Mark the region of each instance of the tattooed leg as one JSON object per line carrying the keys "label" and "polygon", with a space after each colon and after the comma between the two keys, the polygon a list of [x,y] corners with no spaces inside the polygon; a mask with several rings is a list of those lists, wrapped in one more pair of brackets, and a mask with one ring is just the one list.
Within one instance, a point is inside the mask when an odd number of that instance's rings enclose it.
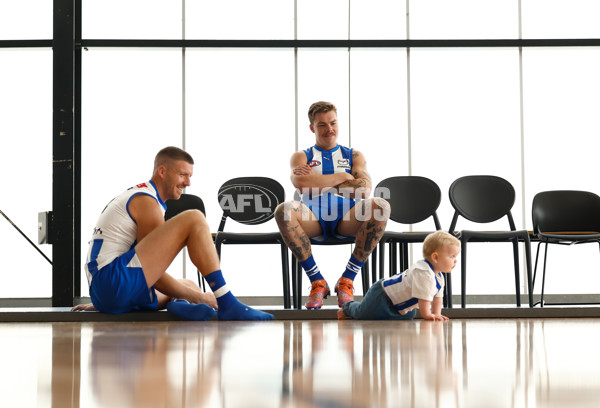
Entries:
{"label": "tattooed leg", "polygon": [[361,202],[362,207],[356,210],[361,212],[356,214],[356,218],[362,221],[356,233],[355,240],[355,247],[353,254],[356,258],[362,262],[366,261],[379,242],[385,230],[390,211],[390,207],[386,200],[379,198],[372,198]]}
{"label": "tattooed leg", "polygon": [[320,225],[312,213],[306,206],[299,202],[295,201],[291,201],[279,205],[275,212],[275,218],[284,241],[300,263],[310,257],[311,251],[310,237],[315,236],[320,234]]}

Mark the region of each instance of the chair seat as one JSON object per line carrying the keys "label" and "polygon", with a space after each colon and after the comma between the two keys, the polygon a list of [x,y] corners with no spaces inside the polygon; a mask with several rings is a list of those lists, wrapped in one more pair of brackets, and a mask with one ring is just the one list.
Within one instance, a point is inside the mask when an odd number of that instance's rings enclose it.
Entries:
{"label": "chair seat", "polygon": [[529,241],[529,234],[527,230],[505,231],[481,231],[461,230],[461,237],[471,242],[497,242],[506,241],[511,238],[527,238]]}
{"label": "chair seat", "polygon": [[427,236],[434,231],[422,232],[407,232],[385,231],[380,242],[386,242],[391,241],[405,243],[417,243],[422,242]]}
{"label": "chair seat", "polygon": [[555,233],[539,233],[538,236],[540,241],[554,243],[583,243],[594,242],[600,240],[600,233],[590,232],[559,232]]}
{"label": "chair seat", "polygon": [[279,244],[283,242],[283,240],[279,232],[255,233],[247,233],[225,232],[218,232],[215,238],[215,242],[229,244]]}

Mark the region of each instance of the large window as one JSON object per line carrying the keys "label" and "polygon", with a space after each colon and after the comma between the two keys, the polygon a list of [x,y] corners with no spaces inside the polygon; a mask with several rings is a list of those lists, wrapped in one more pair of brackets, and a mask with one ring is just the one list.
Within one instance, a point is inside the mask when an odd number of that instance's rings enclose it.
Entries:
{"label": "large window", "polygon": [[[33,242],[37,242],[38,213],[51,210],[52,202],[52,51],[45,49],[18,49],[0,49],[0,164],[3,176],[0,210]],[[0,287],[0,298],[51,297],[52,266],[4,217],[0,215],[0,245],[3,249],[0,258],[0,279],[4,282]],[[51,246],[40,247],[46,256],[51,258]]]}
{"label": "large window", "polygon": [[[229,178],[250,174],[273,177],[283,184],[290,199],[294,191],[289,179],[289,155],[315,143],[306,118],[309,104],[326,99],[337,104],[340,127],[339,142],[364,152],[375,185],[387,176],[423,175],[436,181],[444,194],[438,214],[445,229],[453,218],[447,192],[453,180],[467,174],[495,174],[510,180],[518,195],[512,212],[518,227],[531,229],[531,201],[538,190],[581,189],[600,192],[594,171],[598,134],[600,46],[569,46],[563,40],[600,38],[600,8],[594,0],[452,0],[397,1],[391,0],[243,0],[166,2],[153,0],[87,0],[82,2],[81,169],[81,265],[95,220],[108,201],[124,189],[151,176],[153,155],[163,146],[184,146],[197,160],[189,192],[203,197],[211,230],[216,231],[221,216],[216,197],[219,186]],[[6,177],[0,207],[35,243],[37,236],[37,212],[52,210],[52,48],[15,47],[14,41],[51,40],[53,31],[51,1],[0,2],[0,98],[1,170]],[[0,246],[10,249],[0,259],[0,298],[51,296],[51,267],[6,220],[0,219]],[[224,247],[222,265],[234,294],[241,296],[280,296],[278,248]],[[469,253],[469,294],[513,294],[511,245],[477,244]],[[551,256],[547,292],[552,293],[598,292],[600,278],[588,260],[598,252],[584,246]],[[343,271],[350,247],[315,247],[315,257],[331,286]],[[168,269],[174,276],[195,278],[195,269],[183,254]],[[571,284],[550,276],[575,268],[588,285]],[[554,40],[556,47],[523,45],[521,40]],[[153,40],[198,41],[167,45]],[[413,245],[412,259],[420,257],[421,245]],[[81,293],[88,294],[85,278],[82,273]],[[53,248],[46,244],[40,248],[50,257]],[[272,231],[274,222],[257,228]],[[453,279],[458,282],[461,275],[457,266]],[[469,228],[472,224],[461,220],[460,227]],[[489,227],[506,228],[504,222]],[[264,285],[264,277],[275,283]]]}

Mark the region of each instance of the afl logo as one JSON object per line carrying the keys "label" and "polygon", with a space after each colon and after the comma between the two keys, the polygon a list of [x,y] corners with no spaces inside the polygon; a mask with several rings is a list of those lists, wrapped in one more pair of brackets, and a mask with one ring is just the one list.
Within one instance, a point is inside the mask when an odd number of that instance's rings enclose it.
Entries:
{"label": "afl logo", "polygon": [[[234,182],[230,183],[225,183],[220,189],[218,194],[219,198],[219,203],[222,210],[237,221],[242,223],[251,225],[263,223],[273,217],[273,212],[280,203],[278,198],[278,194],[265,185],[259,185],[251,182],[245,183],[246,182],[239,183]],[[286,194],[281,191],[280,195]]]}
{"label": "afl logo", "polygon": [[321,164],[321,162],[316,160],[312,160],[309,164],[308,162],[309,167],[313,167],[320,166]]}

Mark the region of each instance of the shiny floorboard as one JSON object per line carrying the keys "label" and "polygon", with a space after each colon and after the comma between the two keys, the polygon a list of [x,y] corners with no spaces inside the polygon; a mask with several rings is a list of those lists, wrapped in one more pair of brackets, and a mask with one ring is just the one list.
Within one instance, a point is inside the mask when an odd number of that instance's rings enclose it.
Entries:
{"label": "shiny floorboard", "polygon": [[0,387],[0,406],[17,407],[302,407],[597,407],[600,400],[600,354],[598,350],[600,318],[572,318],[566,319],[455,319],[442,323],[419,320],[399,322],[313,320],[309,321],[233,322],[80,322],[0,323],[0,360],[2,364]]}

